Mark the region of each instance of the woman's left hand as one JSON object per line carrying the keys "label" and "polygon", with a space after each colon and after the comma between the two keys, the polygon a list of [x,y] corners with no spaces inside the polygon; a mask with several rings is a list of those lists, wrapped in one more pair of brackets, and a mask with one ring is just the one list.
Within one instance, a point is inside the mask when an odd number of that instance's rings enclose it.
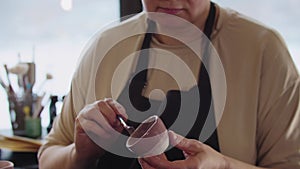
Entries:
{"label": "woman's left hand", "polygon": [[225,169],[229,168],[229,164],[224,155],[221,154],[210,147],[196,140],[190,139],[185,138],[173,132],[169,132],[169,136],[171,144],[177,148],[182,150],[186,158],[184,160],[170,161],[166,159],[164,154],[156,156],[144,158],[139,160],[142,165],[143,169],[198,169],[202,168],[209,169]]}
{"label": "woman's left hand", "polygon": [[[144,160],[145,159],[140,158],[138,159],[140,166],[141,164],[142,169],[156,169],[153,167]],[[162,160],[167,160],[166,156],[163,152],[163,154],[161,154],[155,157],[157,158],[164,159]]]}
{"label": "woman's left hand", "polygon": [[156,156],[139,159],[140,163],[144,169],[229,169],[234,168],[253,169],[268,169],[266,168],[260,167],[245,163],[241,161],[225,156],[199,141],[185,138],[171,131],[170,130],[169,135],[170,143],[177,148],[182,150],[186,158],[183,160],[172,161],[168,161],[164,153]]}

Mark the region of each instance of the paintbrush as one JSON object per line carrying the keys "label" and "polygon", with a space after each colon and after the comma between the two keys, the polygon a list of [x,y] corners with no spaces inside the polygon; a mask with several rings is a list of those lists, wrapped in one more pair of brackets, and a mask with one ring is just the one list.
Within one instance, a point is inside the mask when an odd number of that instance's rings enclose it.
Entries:
{"label": "paintbrush", "polygon": [[8,86],[4,83],[1,77],[0,78],[0,85],[7,91],[8,90]]}
{"label": "paintbrush", "polygon": [[9,72],[6,64],[4,64],[4,66],[7,78],[8,84],[8,89],[9,95],[14,96],[15,96],[15,93],[12,87],[11,82],[9,76]]}

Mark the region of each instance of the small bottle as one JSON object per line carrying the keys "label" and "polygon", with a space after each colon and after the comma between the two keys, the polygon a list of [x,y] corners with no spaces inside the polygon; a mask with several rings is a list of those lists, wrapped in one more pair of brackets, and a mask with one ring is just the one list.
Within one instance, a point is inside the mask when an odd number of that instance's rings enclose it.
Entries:
{"label": "small bottle", "polygon": [[51,98],[51,101],[49,106],[49,110],[50,120],[49,124],[47,128],[47,132],[49,133],[52,128],[53,122],[57,114],[56,103],[58,101],[58,97],[56,96],[51,96],[50,100]]}

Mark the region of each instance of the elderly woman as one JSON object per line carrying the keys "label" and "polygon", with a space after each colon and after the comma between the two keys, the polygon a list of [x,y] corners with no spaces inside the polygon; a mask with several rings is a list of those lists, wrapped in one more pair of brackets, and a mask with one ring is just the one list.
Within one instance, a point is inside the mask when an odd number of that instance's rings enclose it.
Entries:
{"label": "elderly woman", "polygon": [[[300,82],[299,75],[282,39],[275,31],[232,10],[223,8],[208,0],[143,0],[144,11],[130,19],[125,21],[98,34],[89,48],[84,52],[84,56],[74,75],[69,94],[66,98],[61,112],[39,153],[39,164],[41,169],[52,168],[92,168],[115,169],[123,168],[130,169],[196,169],[263,168],[300,169]],[[117,117],[123,117],[130,124],[136,126],[142,120],[141,113],[146,117],[158,113],[169,130],[170,147],[164,153],[146,157],[133,155],[124,147],[127,135]],[[206,130],[206,124],[210,124],[212,129],[206,137],[202,137]],[[187,119],[177,127],[174,127],[178,119]],[[219,63],[221,68],[219,73],[215,73],[216,67]],[[196,106],[196,113],[191,113],[193,106]],[[164,104],[164,111],[159,109]]]}

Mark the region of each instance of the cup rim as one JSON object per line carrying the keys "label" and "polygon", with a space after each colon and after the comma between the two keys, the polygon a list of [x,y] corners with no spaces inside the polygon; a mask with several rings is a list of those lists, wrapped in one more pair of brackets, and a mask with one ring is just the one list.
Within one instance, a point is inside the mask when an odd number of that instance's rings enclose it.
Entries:
{"label": "cup rim", "polygon": [[[138,143],[140,140],[144,138],[144,137],[153,126],[158,122],[158,118],[160,118],[156,115],[153,115],[144,120],[141,124],[143,124],[149,122],[150,119],[151,121],[154,117],[154,121],[151,125],[141,137],[137,138],[129,136],[128,141],[127,139],[126,145],[127,147],[131,147]],[[129,140],[132,138],[135,138],[135,141],[131,144],[129,144]],[[139,125],[131,135],[132,135],[143,125]]]}
{"label": "cup rim", "polygon": [[[12,167],[14,167],[14,163],[10,161],[6,160],[0,160],[0,164],[2,162],[7,164],[7,165],[2,167],[1,169],[6,169]],[[1,167],[1,166],[0,165],[0,167]]]}

